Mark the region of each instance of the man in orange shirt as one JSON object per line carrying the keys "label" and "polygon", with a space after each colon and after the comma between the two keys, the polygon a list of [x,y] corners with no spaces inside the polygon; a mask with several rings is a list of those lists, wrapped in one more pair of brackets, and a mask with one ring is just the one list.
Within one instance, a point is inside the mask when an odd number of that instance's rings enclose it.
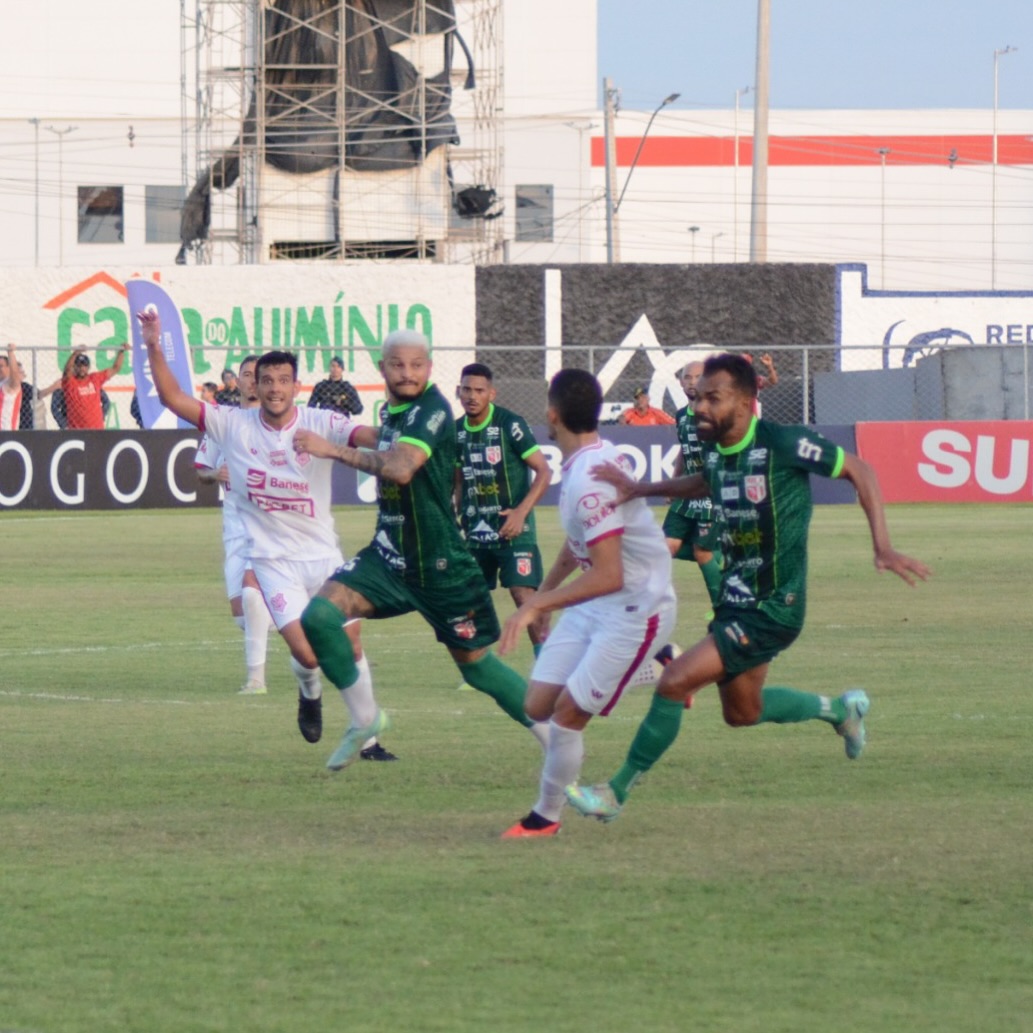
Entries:
{"label": "man in orange shirt", "polygon": [[675,419],[662,410],[649,405],[649,399],[648,390],[644,387],[639,387],[634,394],[634,405],[620,414],[617,421],[619,424],[633,426],[654,426],[675,425]]}
{"label": "man in orange shirt", "polygon": [[105,371],[90,372],[90,358],[81,347],[75,349],[64,367],[62,384],[68,429],[104,429],[104,418],[101,397],[102,385],[121,370],[125,354],[129,347],[128,343],[124,343],[118,353],[113,366]]}

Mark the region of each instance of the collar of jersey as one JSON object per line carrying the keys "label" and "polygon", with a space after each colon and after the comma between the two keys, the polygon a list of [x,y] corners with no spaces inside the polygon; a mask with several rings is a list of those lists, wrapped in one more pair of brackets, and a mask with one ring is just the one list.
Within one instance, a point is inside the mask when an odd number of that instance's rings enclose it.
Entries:
{"label": "collar of jersey", "polygon": [[265,420],[259,406],[259,418],[263,427],[273,432],[280,433],[289,429],[297,422],[299,411],[296,406],[293,411],[291,420],[285,426],[280,428],[274,427]]}
{"label": "collar of jersey", "polygon": [[493,416],[495,408],[493,403],[489,403],[486,417],[481,423],[475,426],[471,425],[468,417],[464,417],[464,427],[467,431],[476,432],[480,430],[490,422]]}
{"label": "collar of jersey", "polygon": [[718,444],[716,446],[718,452],[723,455],[732,455],[740,452],[751,445],[756,436],[757,416],[753,415],[750,426],[746,434],[741,441],[733,445],[725,447]]}
{"label": "collar of jersey", "polygon": [[[396,406],[387,406],[388,413],[392,415],[403,412],[413,405],[415,400]],[[434,386],[433,383],[428,382],[423,393],[424,395]]]}

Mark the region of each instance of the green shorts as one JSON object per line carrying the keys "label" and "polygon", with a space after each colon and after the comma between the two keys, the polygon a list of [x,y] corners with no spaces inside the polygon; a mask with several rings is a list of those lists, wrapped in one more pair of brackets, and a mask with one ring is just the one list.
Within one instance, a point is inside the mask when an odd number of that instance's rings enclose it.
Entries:
{"label": "green shorts", "polygon": [[801,629],[779,624],[758,610],[745,610],[734,607],[719,606],[709,628],[723,663],[728,678],[768,663],[795,641]]}
{"label": "green shorts", "polygon": [[687,514],[677,512],[672,508],[666,513],[662,526],[665,537],[669,539],[680,540],[683,544],[675,558],[693,559],[692,547],[697,547],[704,551],[713,552],[718,550],[721,538],[719,521],[712,519],[713,509],[699,509]]}
{"label": "green shorts", "polygon": [[500,582],[503,588],[520,587],[538,588],[543,579],[542,561],[538,546],[532,542],[508,545],[492,549],[471,548],[471,554],[479,566],[489,589],[494,589]]}
{"label": "green shorts", "polygon": [[472,558],[453,564],[446,577],[420,586],[404,579],[388,565],[373,546],[367,546],[335,572],[331,578],[364,596],[374,607],[373,619],[383,619],[418,611],[434,630],[437,640],[449,648],[473,650],[489,646],[499,638],[500,628],[489,591]]}

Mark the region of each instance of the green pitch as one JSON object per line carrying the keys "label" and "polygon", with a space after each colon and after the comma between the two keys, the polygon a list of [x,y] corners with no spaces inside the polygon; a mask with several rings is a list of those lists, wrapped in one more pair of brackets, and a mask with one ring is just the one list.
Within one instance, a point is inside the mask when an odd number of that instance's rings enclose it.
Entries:
{"label": "green pitch", "polygon": [[[896,545],[931,564],[936,579],[916,589],[872,570],[866,525],[857,507],[820,508],[812,534],[810,618],[799,642],[772,666],[772,682],[832,693],[862,684],[874,699],[865,757],[849,764],[834,732],[819,723],[732,731],[722,724],[714,689],[701,693],[677,743],[610,827],[568,815],[558,840],[501,842],[496,837],[534,803],[540,754],[532,739],[479,694],[455,691],[461,678],[419,618],[367,624],[363,632],[379,694],[395,723],[384,741],[403,759],[395,764],[360,763],[333,777],[322,766],[345,725],[344,706],[328,693],[324,742],[311,747],[296,732],[294,691],[282,642],[271,643],[267,698],[239,698],[243,645],[223,596],[219,514],[212,512],[0,516],[4,545],[0,675],[0,1030],[21,1033],[331,1033],[710,1033],[943,1033],[1027,1031],[1033,1014],[1030,623],[1033,568],[1030,507],[893,507],[889,518]],[[641,688],[587,732],[585,778],[605,777],[621,759],[650,694]],[[707,603],[697,568],[679,562],[679,645],[700,637]],[[346,549],[368,541],[371,513],[342,510],[338,519]],[[556,552],[555,513],[544,509],[538,521],[547,558]],[[531,653],[525,645],[513,662],[526,673]]]}

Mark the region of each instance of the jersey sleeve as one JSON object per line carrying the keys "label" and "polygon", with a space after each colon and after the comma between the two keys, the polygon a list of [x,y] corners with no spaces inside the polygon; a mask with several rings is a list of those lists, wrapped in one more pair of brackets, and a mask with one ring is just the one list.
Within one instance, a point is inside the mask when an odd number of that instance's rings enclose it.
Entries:
{"label": "jersey sleeve", "polygon": [[405,416],[398,441],[416,446],[430,456],[448,436],[455,436],[455,426],[450,413],[443,404],[430,400],[422,400],[413,406]]}
{"label": "jersey sleeve", "polygon": [[845,459],[845,453],[841,446],[837,445],[817,432],[803,426],[784,427],[780,433],[778,446],[781,460],[788,465],[808,472],[831,478],[839,478]]}
{"label": "jersey sleeve", "polygon": [[222,464],[222,455],[219,447],[206,431],[201,438],[198,446],[194,464],[195,468],[217,470]]}
{"label": "jersey sleeve", "polygon": [[506,412],[503,425],[504,432],[513,452],[523,460],[540,449],[532,430],[523,417],[517,414]]}

